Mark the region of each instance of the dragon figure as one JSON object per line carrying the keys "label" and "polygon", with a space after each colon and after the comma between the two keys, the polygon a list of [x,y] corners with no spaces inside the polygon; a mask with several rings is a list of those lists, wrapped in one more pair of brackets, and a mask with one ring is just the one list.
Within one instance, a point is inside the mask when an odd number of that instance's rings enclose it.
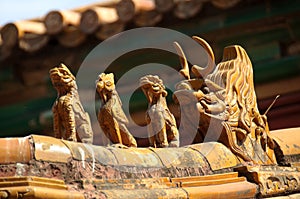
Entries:
{"label": "dragon figure", "polygon": [[[274,151],[274,142],[270,137],[266,114],[261,115],[258,109],[253,80],[253,71],[251,62],[246,52],[241,46],[237,45],[229,46],[224,49],[223,60],[215,67],[215,61],[214,54],[208,43],[199,37],[194,36],[193,39],[199,43],[206,51],[208,55],[208,63],[206,69],[196,65],[192,66],[191,70],[195,78],[191,79],[190,76],[188,63],[184,53],[180,45],[175,41],[175,47],[180,57],[182,68],[179,72],[187,79],[180,82],[177,86],[177,90],[174,94],[175,98],[188,108],[182,109],[187,111],[192,109],[197,110],[200,117],[198,128],[198,142],[205,141],[208,131],[220,132],[218,139],[232,150],[239,157],[246,161],[271,164],[276,162]],[[194,119],[193,114],[187,113],[182,113],[182,117],[187,117],[187,123]],[[188,124],[183,124],[184,126],[188,126]]]}
{"label": "dragon figure", "polygon": [[150,146],[157,147],[179,147],[179,133],[176,124],[175,118],[172,113],[168,109],[165,97],[167,96],[167,92],[164,85],[162,80],[157,76],[150,75],[146,75],[140,79],[140,85],[144,93],[147,98],[149,105],[146,116],[147,125],[148,129]]}
{"label": "dragon figure", "polygon": [[54,135],[56,138],[80,142],[89,143],[93,143],[93,134],[88,113],[84,111],[80,101],[77,89],[75,78],[68,68],[64,64],[60,64],[59,66],[53,68],[49,71],[51,80],[53,85],[57,91],[58,95],[56,100],[52,108],[54,121]]}
{"label": "dragon figure", "polygon": [[99,95],[102,101],[102,105],[98,114],[98,121],[103,131],[108,138],[115,144],[122,144],[126,146],[133,147],[137,147],[137,143],[135,139],[131,134],[125,125],[128,123],[128,119],[122,109],[122,103],[116,90],[114,82],[114,77],[113,73],[105,74],[106,73],[101,73],[98,78],[98,80],[96,83],[96,88]]}

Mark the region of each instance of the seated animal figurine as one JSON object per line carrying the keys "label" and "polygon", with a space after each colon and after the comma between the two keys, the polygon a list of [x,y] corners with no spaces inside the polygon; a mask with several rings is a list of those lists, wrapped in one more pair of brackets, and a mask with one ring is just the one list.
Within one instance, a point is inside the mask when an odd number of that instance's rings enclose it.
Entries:
{"label": "seated animal figurine", "polygon": [[51,80],[54,87],[57,90],[58,96],[52,108],[54,121],[54,136],[57,138],[78,142],[91,143],[93,142],[93,134],[88,113],[84,111],[80,101],[74,76],[64,64],[60,64],[59,66],[55,67],[49,71]]}
{"label": "seated animal figurine", "polygon": [[137,147],[137,143],[136,141],[127,128],[126,125],[128,123],[128,119],[122,109],[122,104],[118,94],[115,88],[114,77],[113,73],[105,74],[106,73],[101,73],[96,84],[96,88],[102,102],[98,115],[98,121],[103,131],[108,138],[115,144],[122,144],[131,147]]}
{"label": "seated animal figurine", "polygon": [[162,80],[157,76],[150,75],[146,75],[140,79],[140,85],[144,93],[147,98],[149,105],[146,116],[146,120],[148,125],[148,129],[150,146],[157,147],[179,147],[179,133],[177,127],[175,118],[169,110],[167,106],[166,100],[167,92],[164,85]]}

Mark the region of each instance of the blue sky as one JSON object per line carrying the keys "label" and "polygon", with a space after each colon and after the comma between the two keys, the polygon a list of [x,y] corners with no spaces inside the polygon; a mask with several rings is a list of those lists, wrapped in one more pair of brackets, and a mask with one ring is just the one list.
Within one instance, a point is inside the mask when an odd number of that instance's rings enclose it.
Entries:
{"label": "blue sky", "polygon": [[95,2],[104,1],[102,0],[47,0],[23,0],[25,1],[19,0],[1,0],[0,3],[0,26],[1,26],[7,23],[21,20],[35,18],[44,16],[51,10],[57,9],[58,10],[62,10],[75,8],[80,6]]}

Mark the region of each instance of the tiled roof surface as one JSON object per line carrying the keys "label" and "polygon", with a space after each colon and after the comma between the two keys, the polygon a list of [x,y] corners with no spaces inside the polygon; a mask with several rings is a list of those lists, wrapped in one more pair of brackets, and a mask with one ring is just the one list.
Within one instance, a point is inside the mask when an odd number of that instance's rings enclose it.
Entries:
{"label": "tiled roof surface", "polygon": [[30,52],[35,52],[47,45],[49,38],[54,36],[62,46],[71,47],[77,46],[86,40],[87,35],[94,34],[98,39],[103,40],[113,35],[126,29],[126,26],[133,23],[135,27],[154,26],[160,22],[163,18],[165,13],[171,14],[180,19],[188,19],[193,17],[198,14],[205,3],[210,3],[216,7],[223,9],[231,8],[237,4],[240,0],[231,0],[227,1],[223,0],[113,0],[103,3],[97,3],[78,8],[71,10],[54,10],[50,12],[38,19],[26,20],[6,24],[0,29],[2,42],[1,47],[3,52],[0,58],[4,59],[9,53],[16,46],[25,51]]}
{"label": "tiled roof surface", "polygon": [[[222,196],[222,198],[260,198],[261,194],[265,197],[273,195],[287,195],[300,190],[297,184],[293,185],[293,190],[288,190],[288,185],[281,189],[277,189],[273,192],[265,192],[264,183],[269,187],[269,181],[265,182],[265,178],[289,176],[294,179],[299,175],[298,168],[300,148],[295,141],[299,135],[299,128],[293,129],[284,129],[271,133],[283,151],[284,159],[296,167],[280,167],[273,165],[248,165],[239,160],[230,150],[220,143],[212,142],[190,145],[186,147],[172,148],[123,148],[117,145],[106,147],[67,141],[46,136],[33,135],[21,138],[0,138],[0,145],[1,152],[0,157],[1,174],[0,183],[0,193],[10,193],[12,197],[16,195],[16,190],[22,190],[31,186],[37,186],[35,194],[30,198],[49,198],[49,193],[52,197],[62,191],[61,196],[53,198],[65,198],[69,195],[74,196],[69,198],[81,198],[80,193],[84,194],[86,198],[96,198],[91,195],[106,195],[100,198],[130,198],[138,196],[145,196],[142,198],[216,198]],[[52,190],[45,190],[39,187],[55,188]],[[249,169],[248,173],[244,173],[245,169]],[[38,197],[43,192],[48,193]],[[287,145],[293,146],[288,149]],[[252,172],[255,178],[251,176]]]}

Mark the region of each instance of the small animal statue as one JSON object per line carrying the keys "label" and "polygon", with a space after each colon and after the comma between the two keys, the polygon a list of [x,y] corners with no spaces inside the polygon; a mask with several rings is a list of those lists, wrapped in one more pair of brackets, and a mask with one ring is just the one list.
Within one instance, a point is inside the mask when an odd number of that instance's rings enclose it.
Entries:
{"label": "small animal statue", "polygon": [[[209,129],[216,133],[220,132],[218,140],[230,148],[232,152],[239,156],[242,159],[246,161],[252,161],[256,163],[271,164],[276,163],[274,148],[274,140],[270,137],[266,114],[261,115],[258,109],[253,79],[253,71],[251,62],[246,52],[242,47],[237,45],[229,46],[224,49],[223,58],[222,62],[215,66],[215,60],[213,52],[210,46],[201,38],[194,36],[193,39],[197,42],[207,51],[208,57],[208,64],[206,68],[195,65],[190,69],[196,78],[190,79],[188,63],[182,50],[179,44],[175,43],[176,50],[180,56],[180,60],[183,68],[180,72],[186,79],[181,82],[177,85],[178,90],[174,94],[175,97],[182,99],[187,105],[189,100],[187,96],[193,96],[190,101],[192,103],[187,107],[194,106],[200,116],[198,131],[200,134],[200,142],[204,141]],[[181,114],[190,117],[191,113]],[[192,117],[186,121],[192,121]]]}
{"label": "small animal statue", "polygon": [[112,143],[117,144],[122,144],[129,147],[137,147],[137,143],[135,139],[131,134],[125,125],[128,123],[128,119],[122,109],[122,104],[118,94],[115,88],[114,77],[113,73],[106,74],[102,73],[98,76],[98,80],[96,82],[96,89],[101,99],[102,103],[98,115],[98,121],[105,135],[109,138]]}
{"label": "small animal statue", "polygon": [[61,63],[59,66],[53,68],[49,71],[51,80],[54,87],[57,91],[58,96],[52,108],[54,120],[54,135],[56,138],[63,139],[71,141],[87,143],[93,143],[93,134],[88,113],[84,111],[80,101],[74,76],[65,65]]}
{"label": "small animal statue", "polygon": [[140,86],[144,93],[147,98],[149,104],[146,116],[147,125],[148,129],[149,139],[150,146],[155,147],[179,147],[179,133],[177,127],[175,118],[172,113],[168,109],[166,101],[167,92],[164,85],[162,80],[157,76],[149,75],[140,78]]}

